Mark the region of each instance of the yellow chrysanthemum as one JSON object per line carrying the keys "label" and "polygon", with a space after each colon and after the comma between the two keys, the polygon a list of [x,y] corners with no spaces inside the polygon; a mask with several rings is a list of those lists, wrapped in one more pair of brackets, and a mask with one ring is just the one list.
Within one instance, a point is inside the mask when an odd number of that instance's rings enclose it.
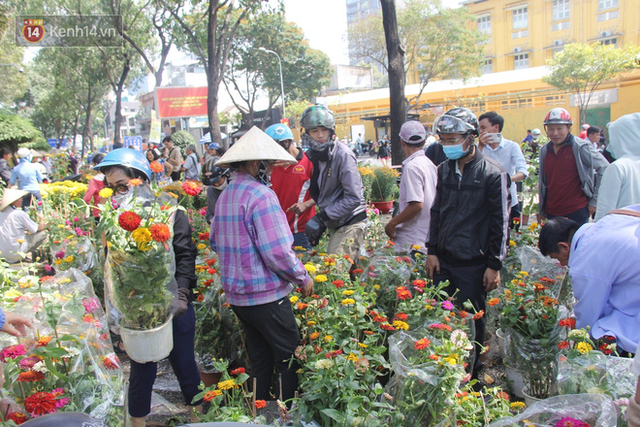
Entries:
{"label": "yellow chrysanthemum", "polygon": [[139,227],[132,232],[132,238],[136,243],[138,245],[138,249],[142,251],[146,251],[152,248],[148,244],[152,239],[151,233],[148,228],[144,227]]}
{"label": "yellow chrysanthemum", "polygon": [[452,357],[447,357],[443,359],[445,360],[444,361],[449,363],[451,365],[456,365],[457,363],[456,359]]}
{"label": "yellow chrysanthemum", "polygon": [[324,275],[320,274],[315,276],[315,281],[320,283],[325,282],[327,281],[327,277]]}
{"label": "yellow chrysanthemum", "polygon": [[376,285],[373,286],[375,290],[380,290],[380,286],[376,284]]}
{"label": "yellow chrysanthemum", "polygon": [[358,345],[362,348],[368,348],[368,345],[363,343],[358,343]]}
{"label": "yellow chrysanthemum", "polygon": [[312,320],[311,320],[307,322],[307,326],[315,326],[316,324],[316,322]]}
{"label": "yellow chrysanthemum", "polygon": [[231,380],[222,381],[217,384],[217,388],[220,390],[226,390],[234,388],[236,384],[235,385],[235,381],[233,379],[229,379]]}
{"label": "yellow chrysanthemum", "polygon": [[509,246],[514,247],[516,246],[516,242],[514,240],[510,240],[509,242]]}
{"label": "yellow chrysanthemum", "polygon": [[519,274],[524,277],[528,277],[529,275],[529,273],[525,271],[520,271]]}
{"label": "yellow chrysanthemum", "polygon": [[57,265],[59,265],[63,262],[62,259],[57,259],[53,262]]}
{"label": "yellow chrysanthemum", "polygon": [[355,304],[355,300],[351,298],[346,298],[348,299],[343,299],[341,302],[341,304],[346,306],[347,305],[353,305]]}
{"label": "yellow chrysanthemum", "polygon": [[201,243],[197,245],[197,249],[200,250],[204,250],[206,247],[206,245],[202,243]]}
{"label": "yellow chrysanthemum", "polygon": [[524,402],[517,401],[515,402],[510,403],[510,407],[513,409],[518,409],[522,408],[526,406]]}
{"label": "yellow chrysanthemum", "polygon": [[325,343],[326,342],[329,342],[333,340],[333,337],[330,335],[326,335],[324,338]]}
{"label": "yellow chrysanthemum", "polygon": [[99,193],[100,197],[105,198],[110,198],[113,194],[113,190],[110,188],[103,188],[103,189],[99,191]]}
{"label": "yellow chrysanthemum", "polygon": [[593,350],[593,347],[588,343],[584,342],[580,342],[576,345],[576,349],[582,353],[583,354],[585,354]]}
{"label": "yellow chrysanthemum", "polygon": [[308,272],[313,274],[314,273],[318,270],[316,268],[313,264],[309,263],[308,263],[304,265],[304,266],[307,271]]}
{"label": "yellow chrysanthemum", "polygon": [[403,330],[407,330],[409,329],[409,325],[406,322],[398,320],[394,320],[392,324],[396,329]]}
{"label": "yellow chrysanthemum", "polygon": [[346,358],[351,361],[353,362],[357,362],[359,357],[358,356],[357,354],[351,352]]}
{"label": "yellow chrysanthemum", "polygon": [[299,300],[298,296],[294,295],[289,298],[291,299],[289,299],[292,304],[294,304]]}
{"label": "yellow chrysanthemum", "polygon": [[352,290],[346,290],[341,293],[346,296],[350,296],[354,294],[354,291]]}
{"label": "yellow chrysanthemum", "polygon": [[69,263],[73,262],[74,258],[74,257],[70,255],[64,260],[68,263]]}

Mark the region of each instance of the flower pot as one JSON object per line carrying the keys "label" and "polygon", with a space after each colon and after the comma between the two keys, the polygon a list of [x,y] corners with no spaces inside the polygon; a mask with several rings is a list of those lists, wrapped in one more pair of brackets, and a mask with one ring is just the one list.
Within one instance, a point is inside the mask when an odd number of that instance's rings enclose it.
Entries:
{"label": "flower pot", "polygon": [[120,326],[120,335],[128,355],[131,359],[139,363],[144,363],[160,361],[168,356],[173,348],[173,328],[172,321],[173,317],[171,314],[164,324],[156,328],[148,330],[133,330]]}
{"label": "flower pot", "polygon": [[525,385],[524,382],[524,376],[522,372],[507,365],[505,365],[506,375],[507,373],[507,379],[510,390],[513,395],[521,399],[525,397],[522,391]]}
{"label": "flower pot", "polygon": [[504,360],[506,357],[507,352],[506,351],[505,335],[501,328],[498,328],[495,333],[496,336],[496,340],[499,348],[500,354]]}
{"label": "flower pot", "polygon": [[201,381],[204,383],[205,387],[209,387],[216,384],[220,381],[222,374],[219,372],[208,372],[200,371],[200,373]]}
{"label": "flower pot", "polygon": [[393,206],[394,201],[385,201],[383,202],[372,202],[372,205],[379,210],[381,214],[388,214],[391,209]]}
{"label": "flower pot", "polygon": [[543,399],[541,399],[531,396],[528,393],[528,388],[529,387],[525,386],[522,389],[522,393],[524,397],[525,404],[529,407],[535,403]]}

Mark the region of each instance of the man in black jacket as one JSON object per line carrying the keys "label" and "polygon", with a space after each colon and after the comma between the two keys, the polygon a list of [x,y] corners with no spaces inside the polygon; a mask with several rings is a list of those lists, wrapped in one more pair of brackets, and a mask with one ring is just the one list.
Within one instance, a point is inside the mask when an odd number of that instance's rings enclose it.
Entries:
{"label": "man in black jacket", "polygon": [[[459,304],[469,300],[477,312],[484,310],[486,293],[497,288],[500,282],[500,270],[507,251],[509,216],[509,176],[499,164],[481,154],[473,142],[478,135],[479,124],[477,118],[469,109],[455,107],[439,117],[434,126],[438,133],[443,150],[449,160],[439,165],[435,201],[431,211],[430,236],[427,244],[428,252],[426,263],[427,272],[435,284],[449,279],[450,285],[446,290],[451,296],[456,291]],[[480,345],[484,342],[485,320],[481,317],[476,320],[476,363],[473,374],[477,374]]]}

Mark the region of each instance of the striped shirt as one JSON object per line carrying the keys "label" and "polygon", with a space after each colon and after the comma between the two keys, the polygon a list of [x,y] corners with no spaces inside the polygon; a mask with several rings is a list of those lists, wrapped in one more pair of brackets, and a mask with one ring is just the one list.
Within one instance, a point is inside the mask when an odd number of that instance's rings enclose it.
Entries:
{"label": "striped shirt", "polygon": [[291,247],[293,240],[285,215],[274,192],[250,175],[238,172],[227,188],[222,192],[216,204],[214,217],[211,228],[210,242],[213,250],[218,252],[223,286],[227,300],[230,304],[238,306],[252,306],[265,304],[279,300],[289,294],[293,289],[292,283],[303,287],[309,280],[309,276],[300,260],[296,257]]}

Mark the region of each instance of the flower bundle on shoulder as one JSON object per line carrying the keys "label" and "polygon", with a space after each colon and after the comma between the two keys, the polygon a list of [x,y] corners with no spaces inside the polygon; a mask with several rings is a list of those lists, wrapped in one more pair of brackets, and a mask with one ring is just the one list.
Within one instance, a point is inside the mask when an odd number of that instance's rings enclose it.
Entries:
{"label": "flower bundle on shoulder", "polygon": [[100,195],[107,200],[100,206],[101,216],[99,227],[104,233],[108,249],[105,267],[105,282],[106,298],[117,311],[116,318],[120,325],[132,329],[143,330],[152,329],[163,324],[169,316],[169,309],[177,287],[174,277],[175,265],[172,246],[173,230],[173,216],[178,208],[172,198],[133,178],[129,184],[134,186],[128,198],[119,205],[112,199],[112,191],[108,188],[102,190]]}

